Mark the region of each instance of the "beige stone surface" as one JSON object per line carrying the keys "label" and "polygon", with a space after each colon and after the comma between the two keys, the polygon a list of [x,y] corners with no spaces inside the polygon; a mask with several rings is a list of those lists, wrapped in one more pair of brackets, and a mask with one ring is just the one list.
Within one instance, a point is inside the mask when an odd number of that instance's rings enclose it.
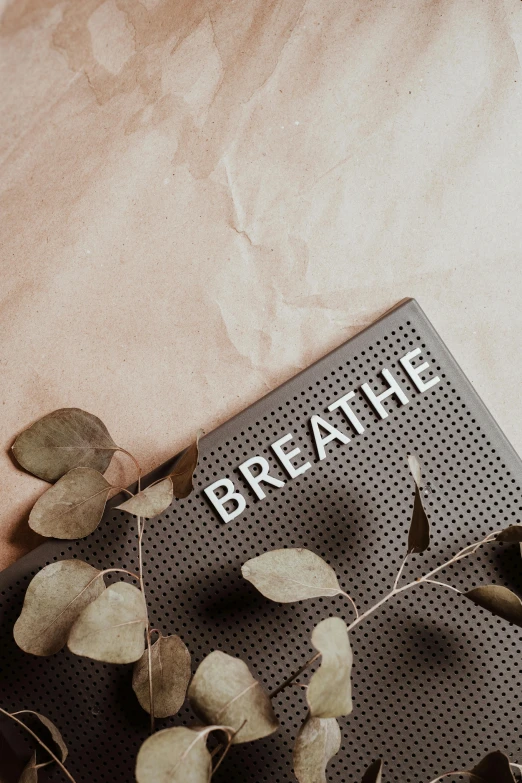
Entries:
{"label": "beige stone surface", "polygon": [[[136,454],[147,471],[186,445],[199,427],[209,430],[356,332],[402,297],[418,299],[518,450],[522,448],[519,390],[522,382],[521,332],[522,187],[521,0],[400,0],[19,0],[3,1],[0,22],[1,402],[1,565],[7,564],[32,544],[23,520],[44,484],[16,470],[6,453],[15,435],[38,417],[58,407],[79,406],[102,417],[117,441]],[[133,469],[118,458],[113,470],[130,481]]]}

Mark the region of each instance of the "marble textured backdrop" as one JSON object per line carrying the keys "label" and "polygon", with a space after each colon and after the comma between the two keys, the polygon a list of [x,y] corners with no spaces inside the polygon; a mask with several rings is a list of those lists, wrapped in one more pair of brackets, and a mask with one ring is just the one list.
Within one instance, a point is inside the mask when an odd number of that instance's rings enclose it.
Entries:
{"label": "marble textured backdrop", "polygon": [[[416,296],[518,450],[522,448],[521,386],[522,136],[522,5],[520,0],[221,0],[5,0],[0,3],[0,236],[2,272],[0,321],[1,435],[1,566],[34,544],[23,520],[44,484],[17,471],[6,454],[15,435],[38,417],[57,407],[78,406],[100,415],[117,441],[137,454],[148,470],[187,444],[199,427],[209,430],[353,334],[402,297]],[[132,471],[117,457],[112,471],[131,481]]]}

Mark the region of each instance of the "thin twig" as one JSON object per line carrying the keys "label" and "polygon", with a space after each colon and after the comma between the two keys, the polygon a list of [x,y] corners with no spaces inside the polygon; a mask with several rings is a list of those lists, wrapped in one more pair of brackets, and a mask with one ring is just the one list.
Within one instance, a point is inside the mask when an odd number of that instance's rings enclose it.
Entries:
{"label": "thin twig", "polygon": [[393,591],[397,588],[408,558],[409,554],[409,552],[407,552],[401,564],[399,569],[393,586]]}
{"label": "thin twig", "polygon": [[[155,729],[154,702],[152,670],[151,631],[151,626],[149,616],[143,573],[142,541],[144,532],[145,520],[137,516],[138,536],[139,582],[145,605],[147,627],[146,640],[148,667],[149,700],[150,714],[150,733],[153,734]],[[138,476],[138,493],[141,488],[141,476]]]}
{"label": "thin twig", "polygon": [[[212,768],[211,777],[213,776],[222,763],[230,748],[234,738],[238,733],[243,728],[247,721],[246,718],[239,727],[238,729],[227,735],[227,743],[219,760],[213,769]],[[223,746],[218,746],[218,751],[221,747]],[[213,753],[212,756],[216,754]]]}
{"label": "thin twig", "polygon": [[290,684],[303,672],[316,661],[318,660],[322,653],[317,653],[305,663],[295,672],[286,679],[285,681],[269,694],[271,699],[275,698],[280,692]]}
{"label": "thin twig", "polygon": [[30,729],[27,725],[12,714],[1,708],[0,709],[0,713],[9,718],[15,722],[32,736],[49,755],[55,763],[56,762],[62,771],[72,783],[76,783],[75,779],[60,760],[40,738],[37,734]]}
{"label": "thin twig", "polygon": [[462,595],[462,591],[455,587],[446,583],[435,580],[429,579],[424,579],[423,581],[427,583],[429,583],[442,587],[446,588]]}
{"label": "thin twig", "polygon": [[355,602],[350,595],[343,591],[341,591],[341,594],[349,600],[353,607],[356,617],[360,616],[359,615],[359,612]]}

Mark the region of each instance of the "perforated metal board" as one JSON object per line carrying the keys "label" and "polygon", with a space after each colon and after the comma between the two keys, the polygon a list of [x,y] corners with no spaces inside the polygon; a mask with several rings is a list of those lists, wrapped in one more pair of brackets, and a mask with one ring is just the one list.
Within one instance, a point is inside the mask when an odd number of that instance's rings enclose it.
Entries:
{"label": "perforated metal board", "polygon": [[[344,588],[365,608],[389,591],[405,548],[413,493],[405,456],[413,450],[423,463],[433,539],[428,553],[413,557],[407,574],[421,574],[485,533],[519,520],[522,464],[417,304],[409,299],[369,328],[203,439],[194,494],[148,524],[144,553],[151,611],[155,627],[180,634],[192,652],[194,666],[214,648],[239,656],[270,689],[311,655],[310,633],[317,622],[330,614],[351,618],[350,606],[338,597],[279,606],[264,599],[241,578],[240,567],[246,559],[273,548],[304,546],[316,551],[334,567]],[[328,768],[328,780],[343,783],[360,781],[369,762],[379,756],[386,758],[385,782],[427,782],[443,771],[465,768],[491,749],[500,748],[522,763],[521,710],[520,704],[522,631],[486,613],[452,592],[425,584],[394,600],[352,632],[354,714],[342,720],[343,748]],[[81,783],[128,783],[134,779],[134,759],[147,733],[147,716],[139,709],[130,685],[132,667],[100,664],[63,651],[47,659],[21,653],[12,640],[12,628],[31,577],[52,560],[78,557],[98,567],[137,568],[134,520],[113,508],[121,499],[114,498],[97,532],[78,542],[50,541],[1,574],[0,704],[9,709],[32,708],[49,716],[61,729],[71,750],[69,768]],[[275,703],[283,728],[266,740],[234,748],[215,779],[224,783],[285,783],[293,780],[290,749],[306,710],[302,687],[285,690]],[[463,589],[489,582],[504,584],[522,595],[522,568],[518,546],[496,545],[442,573],[441,579]],[[221,477],[230,477],[248,502],[245,511],[226,525],[218,517],[202,490]],[[257,501],[236,468],[254,454],[267,457],[273,473],[286,482],[283,488],[266,487],[267,498]],[[387,387],[379,373],[383,366],[391,370],[410,400],[403,405],[393,396],[385,401],[388,417],[381,420],[359,389],[367,381],[378,393]],[[269,445],[290,431],[303,452],[293,462],[309,459],[312,468],[291,481],[277,462]],[[319,414],[351,437],[349,445],[333,441],[326,446],[326,460],[317,460],[309,425],[311,414]],[[398,360],[418,346],[431,367],[422,377],[440,376],[440,382],[419,393]],[[357,435],[339,411],[327,412],[327,405],[352,389],[357,391],[352,404],[366,430]],[[28,744],[4,722],[0,727],[21,758],[28,756]],[[160,727],[193,720],[187,705],[176,718],[158,722]],[[61,780],[59,771],[41,772],[41,780]]]}

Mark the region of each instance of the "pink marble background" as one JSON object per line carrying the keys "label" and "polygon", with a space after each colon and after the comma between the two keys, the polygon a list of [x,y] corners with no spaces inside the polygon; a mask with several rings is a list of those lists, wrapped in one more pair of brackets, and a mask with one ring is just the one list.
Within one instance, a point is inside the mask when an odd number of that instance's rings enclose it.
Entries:
{"label": "pink marble background", "polygon": [[[101,416],[118,442],[136,454],[147,471],[187,444],[200,426],[208,431],[346,339],[404,296],[416,296],[516,447],[521,450],[522,218],[522,3],[518,0],[400,0],[87,0],[0,0],[0,237],[2,273],[0,321],[1,437],[1,567],[35,543],[25,525],[28,510],[45,485],[15,469],[6,452],[16,434],[38,417],[58,407],[78,406]],[[112,473],[132,481],[132,469],[117,457]]]}

